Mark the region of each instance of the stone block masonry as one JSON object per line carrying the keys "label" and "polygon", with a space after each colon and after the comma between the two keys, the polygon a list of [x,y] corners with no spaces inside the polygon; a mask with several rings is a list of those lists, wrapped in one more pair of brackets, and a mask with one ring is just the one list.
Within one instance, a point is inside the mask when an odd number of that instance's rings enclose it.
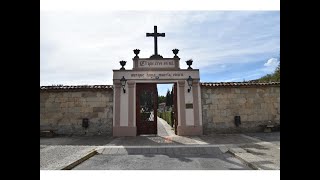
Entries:
{"label": "stone block masonry", "polygon": [[[270,121],[276,124],[280,124],[280,83],[201,83],[201,105],[203,132],[204,134],[219,133],[232,133],[264,131],[261,125],[265,125]],[[45,86],[40,87],[40,130],[54,130],[55,133],[66,135],[101,135],[112,136],[113,127],[113,87],[105,85],[103,86],[87,87],[78,86],[66,88],[64,87]],[[82,118],[89,118],[89,127],[86,129],[82,127]],[[234,116],[241,116],[241,125],[237,128],[234,121]]]}
{"label": "stone block masonry", "polygon": [[[50,89],[40,90],[40,130],[54,130],[55,134],[68,135],[101,135],[112,136],[113,108],[113,90],[111,85],[109,88],[105,88],[97,89],[99,88],[60,89]],[[85,117],[89,119],[89,125],[86,130],[82,125],[82,121]]]}
{"label": "stone block masonry", "polygon": [[[280,124],[280,83],[252,83],[254,84],[238,83],[232,86],[232,83],[201,83],[201,92],[202,112],[203,130],[204,134],[219,133],[251,132],[263,131],[263,125],[266,125],[270,121],[276,124]],[[241,123],[237,128],[235,124],[234,116],[241,116]]]}

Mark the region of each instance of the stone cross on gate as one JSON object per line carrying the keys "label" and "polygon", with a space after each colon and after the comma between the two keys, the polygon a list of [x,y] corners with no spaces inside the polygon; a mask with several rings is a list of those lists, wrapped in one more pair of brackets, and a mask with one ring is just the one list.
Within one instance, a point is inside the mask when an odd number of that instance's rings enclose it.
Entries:
{"label": "stone cross on gate", "polygon": [[162,56],[158,55],[158,50],[157,41],[157,37],[165,37],[165,33],[158,33],[157,30],[157,26],[154,26],[154,33],[146,33],[146,37],[154,37],[154,53],[155,51],[154,55],[153,55],[149,58],[163,58]]}

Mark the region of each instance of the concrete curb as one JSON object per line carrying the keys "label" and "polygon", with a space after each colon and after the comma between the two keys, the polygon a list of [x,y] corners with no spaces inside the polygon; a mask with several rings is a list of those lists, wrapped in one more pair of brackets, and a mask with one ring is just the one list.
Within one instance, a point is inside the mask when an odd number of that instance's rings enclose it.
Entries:
{"label": "concrete curb", "polygon": [[249,162],[237,155],[238,154],[232,151],[228,150],[227,152],[231,154],[240,160],[244,163],[251,168],[255,170],[264,170],[260,168],[254,164]]}
{"label": "concrete curb", "polygon": [[146,145],[138,146],[107,146],[97,146],[100,148],[179,148],[188,147],[186,148],[193,147],[220,147],[231,146],[234,144],[186,144],[184,145],[154,145],[150,146]]}
{"label": "concrete curb", "polygon": [[70,170],[72,169],[86,160],[99,153],[95,150],[93,150],[91,151],[87,154],[74,162],[62,168],[61,170]]}
{"label": "concrete curb", "polygon": [[241,134],[239,135],[241,136],[248,139],[258,142],[263,142],[263,141],[257,138],[248,136],[249,135]]}

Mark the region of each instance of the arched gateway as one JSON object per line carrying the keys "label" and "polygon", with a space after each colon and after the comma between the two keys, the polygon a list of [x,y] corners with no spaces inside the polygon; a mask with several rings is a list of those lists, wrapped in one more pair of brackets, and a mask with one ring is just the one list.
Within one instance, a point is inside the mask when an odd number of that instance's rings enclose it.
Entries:
{"label": "arched gateway", "polygon": [[[164,37],[166,33],[157,33],[157,26],[154,26],[154,33],[146,33],[146,37],[153,36],[155,44],[154,48],[155,54],[148,58],[140,58],[138,55],[140,50],[136,49],[133,51],[136,55],[133,59],[133,66],[132,70],[127,70],[123,67],[119,70],[113,70],[114,97],[113,114],[113,136],[136,136],[142,134],[157,134],[157,98],[158,96],[156,83],[173,83],[174,101],[174,118],[176,127],[175,131],[177,135],[202,135],[203,131],[202,126],[201,98],[199,69],[192,69],[189,64],[189,69],[180,69],[180,58],[177,56],[179,49],[173,49],[174,58],[164,58],[158,54],[157,47],[157,37]],[[121,61],[121,65],[125,66],[125,61]]]}

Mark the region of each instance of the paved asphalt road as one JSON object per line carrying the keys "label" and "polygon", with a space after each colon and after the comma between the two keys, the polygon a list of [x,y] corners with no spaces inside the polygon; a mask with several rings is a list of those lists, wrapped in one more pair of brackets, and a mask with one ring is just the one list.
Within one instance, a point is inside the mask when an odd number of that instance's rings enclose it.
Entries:
{"label": "paved asphalt road", "polygon": [[129,155],[120,155],[118,154],[114,155],[104,154],[96,155],[79,165],[74,168],[74,170],[236,170],[240,169],[247,170],[251,170],[246,166],[239,160],[235,158],[231,155],[227,153],[224,154],[220,153],[219,154],[207,155],[187,155],[183,156],[179,155],[149,154]]}
{"label": "paved asphalt road", "polygon": [[248,135],[255,138],[259,139],[263,141],[269,142],[277,145],[280,146],[280,132],[274,132],[272,133],[247,133],[247,135]]}
{"label": "paved asphalt road", "polygon": [[198,136],[178,136],[174,134],[171,127],[162,119],[158,117],[158,135],[148,136],[126,137],[107,137],[99,136],[95,137],[77,136],[66,137],[60,136],[52,138],[40,138],[40,169],[60,169],[84,156],[95,148],[100,153],[83,162],[74,168],[76,170],[173,170],[211,170],[246,169],[254,168],[253,165],[261,169],[280,169],[280,133],[275,132],[271,133],[222,134],[217,134]]}

